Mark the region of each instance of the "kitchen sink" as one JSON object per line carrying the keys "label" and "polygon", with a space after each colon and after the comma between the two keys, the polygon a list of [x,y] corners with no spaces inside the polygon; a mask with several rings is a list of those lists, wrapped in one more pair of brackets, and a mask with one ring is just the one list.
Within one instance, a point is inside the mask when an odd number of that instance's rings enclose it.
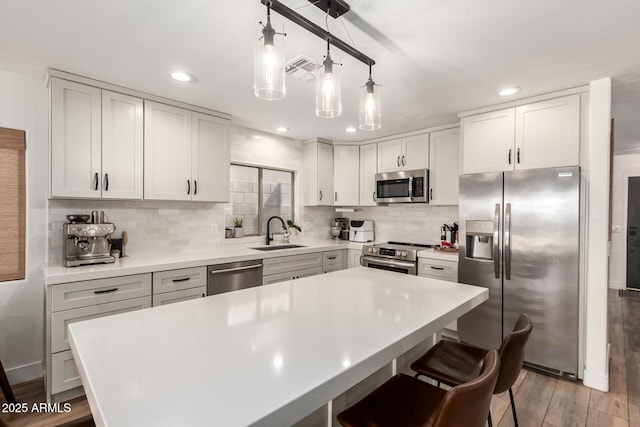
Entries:
{"label": "kitchen sink", "polygon": [[253,249],[263,251],[268,251],[284,249],[299,248],[304,247],[306,246],[294,244],[285,244],[283,245],[274,245],[259,247],[254,247],[249,249]]}

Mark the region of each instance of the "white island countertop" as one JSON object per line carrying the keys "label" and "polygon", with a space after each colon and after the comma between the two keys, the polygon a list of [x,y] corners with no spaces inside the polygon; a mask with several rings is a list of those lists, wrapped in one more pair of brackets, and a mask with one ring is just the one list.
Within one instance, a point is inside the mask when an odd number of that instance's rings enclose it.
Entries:
{"label": "white island countertop", "polygon": [[347,270],[223,294],[195,300],[69,324],[69,340],[97,426],[200,426],[289,425],[309,414],[487,299],[488,291],[484,288],[360,267]]}

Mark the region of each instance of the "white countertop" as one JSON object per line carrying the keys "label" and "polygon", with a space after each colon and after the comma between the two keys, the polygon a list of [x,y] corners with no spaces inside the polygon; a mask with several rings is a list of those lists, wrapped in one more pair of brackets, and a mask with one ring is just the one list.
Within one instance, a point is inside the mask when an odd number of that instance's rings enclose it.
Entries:
{"label": "white countertop", "polygon": [[174,304],[75,323],[69,325],[69,340],[97,426],[163,426],[190,425],[241,426],[254,424],[279,426],[290,425],[323,405],[488,298],[488,289],[414,276],[360,267],[342,271],[228,293]]}
{"label": "white countertop", "polygon": [[[44,266],[43,271],[45,285],[53,285],[63,283],[153,272],[158,271],[195,267],[230,262],[277,257],[351,248],[361,249],[362,243],[351,242],[342,240],[323,240],[321,241],[292,241],[293,244],[305,245],[304,247],[269,251],[262,251],[250,248],[264,246],[264,243],[257,243],[246,246],[232,245],[221,245],[211,250],[198,252],[155,255],[137,255],[121,258],[112,264],[102,264],[90,266],[66,267],[60,265]],[[276,243],[272,246],[277,246],[281,243]]]}

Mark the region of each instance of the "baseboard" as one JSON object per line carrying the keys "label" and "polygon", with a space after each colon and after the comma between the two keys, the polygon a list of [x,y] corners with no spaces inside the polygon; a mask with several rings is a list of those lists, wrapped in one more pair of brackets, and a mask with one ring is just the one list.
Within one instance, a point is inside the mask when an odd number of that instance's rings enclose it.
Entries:
{"label": "baseboard", "polygon": [[588,387],[593,388],[605,392],[609,392],[609,386],[608,363],[608,356],[607,359],[607,369],[606,373],[592,371],[587,368],[584,369],[584,373],[583,384]]}
{"label": "baseboard", "polygon": [[43,376],[43,372],[42,361],[38,361],[33,363],[12,368],[6,370],[7,377],[11,385],[12,384],[17,384],[39,378]]}

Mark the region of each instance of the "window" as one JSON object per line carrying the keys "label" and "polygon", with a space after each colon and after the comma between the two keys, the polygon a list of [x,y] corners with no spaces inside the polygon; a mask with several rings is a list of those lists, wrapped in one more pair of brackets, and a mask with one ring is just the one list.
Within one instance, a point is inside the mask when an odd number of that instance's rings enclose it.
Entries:
{"label": "window", "polygon": [[0,128],[0,281],[21,280],[25,278],[25,149],[25,132],[11,129]]}
{"label": "window", "polygon": [[227,227],[234,227],[234,218],[243,218],[244,235],[264,235],[266,231],[266,221],[272,216],[279,216],[286,220],[293,219],[293,172],[289,171],[250,166],[232,164],[230,172],[231,176],[230,182],[231,186],[230,203],[226,206],[225,223]]}

